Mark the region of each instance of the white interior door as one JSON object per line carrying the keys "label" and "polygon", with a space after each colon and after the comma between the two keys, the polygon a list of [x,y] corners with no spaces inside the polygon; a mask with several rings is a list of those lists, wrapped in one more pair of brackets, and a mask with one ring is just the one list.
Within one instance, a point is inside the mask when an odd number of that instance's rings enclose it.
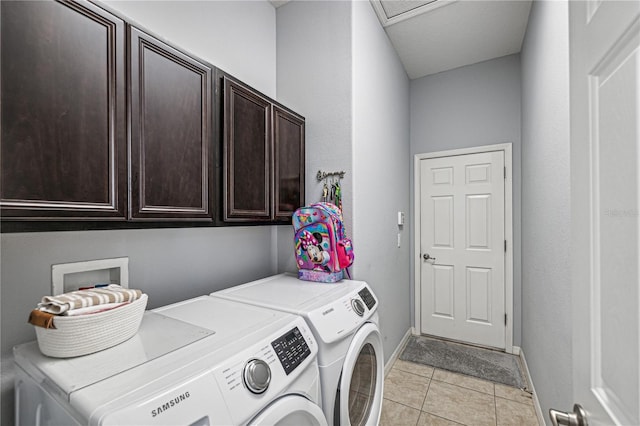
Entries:
{"label": "white interior door", "polygon": [[420,230],[421,332],[446,338],[504,349],[505,345],[505,168],[504,151],[487,152],[426,159],[420,160]]}
{"label": "white interior door", "polygon": [[574,400],[585,408],[589,424],[640,425],[640,325],[639,226],[640,85],[640,1],[604,1],[569,1],[571,74],[571,185],[573,316]]}

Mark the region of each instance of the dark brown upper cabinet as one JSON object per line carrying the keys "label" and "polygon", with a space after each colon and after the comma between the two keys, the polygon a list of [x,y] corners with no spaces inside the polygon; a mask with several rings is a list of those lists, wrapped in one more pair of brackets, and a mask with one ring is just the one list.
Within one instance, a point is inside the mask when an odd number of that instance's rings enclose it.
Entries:
{"label": "dark brown upper cabinet", "polygon": [[125,22],[91,3],[57,2],[2,1],[1,6],[1,137],[0,141],[1,173],[0,207],[3,219],[15,220],[126,219],[127,192],[125,58]]}
{"label": "dark brown upper cabinet", "polygon": [[224,220],[230,222],[289,222],[292,214],[304,201],[304,119],[283,107],[249,87],[225,75],[223,81],[224,102],[223,147],[223,174]]}
{"label": "dark brown upper cabinet", "polygon": [[134,227],[221,225],[232,222],[273,224],[290,222],[293,211],[304,203],[305,121],[303,117],[203,61],[141,29],[92,2],[53,0],[45,1],[0,1],[0,126],[0,213],[3,231],[130,228]]}
{"label": "dark brown upper cabinet", "polygon": [[304,205],[305,173],[305,122],[303,118],[286,110],[278,105],[274,105],[272,110],[274,143],[273,147],[274,153],[274,219],[281,221],[288,221],[296,209]]}
{"label": "dark brown upper cabinet", "polygon": [[225,198],[224,220],[269,220],[271,216],[271,174],[270,169],[271,159],[270,150],[271,104],[269,100],[261,96],[249,88],[224,76],[224,144],[223,183]]}
{"label": "dark brown upper cabinet", "polygon": [[212,134],[211,67],[149,35],[130,26],[130,58],[131,159],[131,220],[200,220],[213,221],[214,205],[211,189],[213,180]]}

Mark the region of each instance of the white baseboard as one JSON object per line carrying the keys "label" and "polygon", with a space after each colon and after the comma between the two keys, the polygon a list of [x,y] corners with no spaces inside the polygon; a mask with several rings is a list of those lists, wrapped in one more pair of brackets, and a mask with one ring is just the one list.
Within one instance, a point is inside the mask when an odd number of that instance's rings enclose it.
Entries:
{"label": "white baseboard", "polygon": [[407,330],[407,331],[394,351],[385,365],[384,369],[384,373],[385,377],[389,372],[395,362],[398,358],[405,346],[410,336],[415,333],[415,329],[412,327]]}
{"label": "white baseboard", "polygon": [[532,393],[532,397],[537,418],[540,425],[546,426],[545,416],[542,411],[537,395],[526,360],[524,352],[520,347],[515,347],[514,345],[514,355],[515,353],[515,349],[517,348],[519,356],[522,362],[527,377],[528,385]]}

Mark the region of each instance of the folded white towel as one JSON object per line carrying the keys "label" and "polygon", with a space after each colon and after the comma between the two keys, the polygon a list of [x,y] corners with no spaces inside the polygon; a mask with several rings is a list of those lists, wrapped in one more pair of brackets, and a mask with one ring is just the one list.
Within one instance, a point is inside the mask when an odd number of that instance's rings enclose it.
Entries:
{"label": "folded white towel", "polygon": [[49,313],[59,315],[74,310],[100,305],[115,303],[133,302],[142,296],[141,290],[131,289],[126,289],[116,284],[112,284],[106,287],[79,290],[55,296],[44,296],[36,309]]}
{"label": "folded white towel", "polygon": [[78,308],[65,311],[60,315],[67,316],[77,316],[81,315],[97,313],[113,309],[130,303],[132,302],[124,302],[120,303],[109,303],[92,306],[84,308]]}

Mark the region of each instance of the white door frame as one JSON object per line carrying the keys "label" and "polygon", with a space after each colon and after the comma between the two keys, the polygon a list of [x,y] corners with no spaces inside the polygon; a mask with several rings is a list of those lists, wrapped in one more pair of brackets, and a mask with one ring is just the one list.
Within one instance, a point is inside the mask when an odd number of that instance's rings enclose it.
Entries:
{"label": "white door frame", "polygon": [[[506,143],[468,148],[418,154],[414,155],[414,214],[413,218],[414,226],[414,255],[419,258],[421,249],[420,244],[421,229],[420,225],[421,211],[421,202],[420,161],[426,159],[498,151],[504,151],[506,172],[505,187],[505,204],[504,229],[507,248],[505,255],[505,312],[507,316],[505,343],[505,352],[510,353],[515,353],[513,343],[513,207],[512,184],[512,143]],[[414,321],[414,328],[418,334],[422,334],[420,317],[421,313],[421,277],[420,272],[421,262],[416,261],[414,268],[414,305],[415,310]]]}

